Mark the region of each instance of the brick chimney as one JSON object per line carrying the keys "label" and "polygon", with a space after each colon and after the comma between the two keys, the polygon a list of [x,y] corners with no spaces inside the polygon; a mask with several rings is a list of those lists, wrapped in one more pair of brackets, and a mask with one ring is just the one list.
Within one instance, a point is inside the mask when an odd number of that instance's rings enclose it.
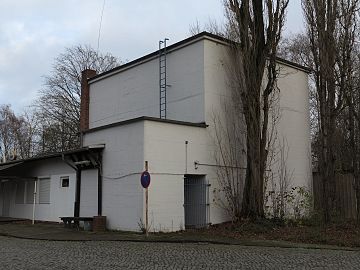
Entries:
{"label": "brick chimney", "polygon": [[83,71],[82,70],[81,85],[81,98],[80,119],[80,131],[83,132],[89,129],[89,106],[90,98],[89,94],[90,90],[90,86],[88,82],[88,80],[96,75],[96,70],[87,69]]}

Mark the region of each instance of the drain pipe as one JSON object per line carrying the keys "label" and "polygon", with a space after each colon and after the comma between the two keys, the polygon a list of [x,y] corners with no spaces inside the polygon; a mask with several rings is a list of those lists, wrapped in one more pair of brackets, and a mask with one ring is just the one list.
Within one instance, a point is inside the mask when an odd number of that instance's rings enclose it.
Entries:
{"label": "drain pipe", "polygon": [[188,160],[188,141],[185,141],[185,174],[187,174]]}
{"label": "drain pipe", "polygon": [[33,202],[32,220],[32,225],[36,224],[35,223],[35,214],[36,202],[37,186],[37,178],[34,182],[34,187]]}

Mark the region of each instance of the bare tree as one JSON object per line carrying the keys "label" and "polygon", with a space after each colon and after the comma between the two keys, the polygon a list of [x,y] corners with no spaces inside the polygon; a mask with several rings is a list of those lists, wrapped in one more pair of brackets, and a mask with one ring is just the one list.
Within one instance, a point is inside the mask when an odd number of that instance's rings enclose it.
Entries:
{"label": "bare tree", "polygon": [[349,145],[347,145],[349,150],[346,154],[348,158],[350,155],[351,165],[351,170],[353,173],[354,181],[354,185],[357,203],[356,207],[357,211],[357,222],[360,223],[360,86],[359,88],[360,82],[360,48],[357,46],[355,53],[352,58],[352,62],[354,65],[354,69],[352,73],[352,79],[348,81],[350,85],[350,91],[347,91],[346,99],[348,107],[346,111],[345,126],[347,126],[347,130],[348,136],[346,139],[348,139]]}
{"label": "bare tree", "polygon": [[234,103],[227,101],[222,101],[224,113],[214,112],[212,121],[214,129],[214,134],[213,136],[215,148],[214,154],[214,158],[217,165],[216,170],[219,186],[218,193],[216,194],[216,203],[223,209],[224,209],[234,222],[238,221],[241,217],[241,209],[245,176],[246,154],[245,148],[244,119],[240,115]]}
{"label": "bare tree", "polygon": [[15,141],[15,139],[12,133],[13,129],[11,127],[15,117],[9,105],[2,105],[0,109],[0,138],[1,144],[0,146],[1,156],[4,162],[10,155],[13,150]]}
{"label": "bare tree", "polygon": [[199,20],[196,20],[194,23],[189,26],[189,31],[191,36],[197,35],[198,34],[202,32],[202,28],[200,23]]}
{"label": "bare tree", "polygon": [[22,158],[26,158],[34,156],[41,154],[40,142],[41,140],[41,124],[39,119],[37,118],[36,113],[33,108],[29,108],[24,110],[24,111],[20,116],[23,123],[23,127],[21,131],[22,141],[19,140],[20,149],[18,153],[24,153],[20,155]]}
{"label": "bare tree", "polygon": [[101,54],[89,46],[78,45],[70,48],[66,48],[64,53],[60,54],[55,60],[51,75],[45,77],[45,83],[44,87],[40,92],[40,96],[36,103],[38,110],[38,116],[43,124],[42,130],[43,136],[43,151],[48,152],[63,151],[69,149],[75,148],[79,146],[79,129],[80,107],[81,79],[81,71],[87,69],[91,69],[95,70],[99,73],[109,70],[119,65],[118,59],[110,54]]}
{"label": "bare tree", "polygon": [[[273,152],[269,156],[269,162],[271,167],[276,168],[276,171],[270,170],[267,175],[269,188],[267,192],[267,199],[271,205],[269,213],[272,218],[282,220],[288,215],[289,207],[288,203],[290,194],[291,191],[289,189],[292,182],[293,174],[293,170],[289,169],[287,163],[288,159],[289,147],[284,137],[280,140],[278,137],[274,142]],[[275,165],[270,161],[274,160]]]}
{"label": "bare tree", "polygon": [[354,36],[356,24],[356,14],[359,4],[359,0],[302,0],[307,26],[307,35],[310,42],[311,53],[314,62],[313,69],[316,93],[319,109],[319,130],[318,134],[319,150],[319,170],[322,178],[323,188],[324,221],[328,222],[336,208],[336,199],[335,170],[336,161],[335,146],[335,133],[337,120],[341,112],[344,108],[344,100],[348,87],[348,83],[351,67],[351,56],[354,46]]}
{"label": "bare tree", "polygon": [[233,41],[230,58],[234,60],[232,64],[234,72],[229,75],[229,80],[233,80],[236,87],[234,98],[242,107],[246,125],[246,138],[247,166],[243,200],[242,205],[242,216],[256,218],[264,217],[264,206],[265,174],[267,158],[268,127],[270,103],[269,99],[276,86],[278,71],[276,63],[276,57],[285,18],[285,12],[288,5],[288,0],[230,0],[225,2],[228,21],[228,34]]}
{"label": "bare tree", "polygon": [[278,51],[278,57],[282,58],[295,63],[311,68],[313,65],[313,58],[312,58],[310,42],[308,38],[306,33],[299,32],[301,33],[293,34],[289,35],[283,38],[279,44]]}
{"label": "bare tree", "polygon": [[18,116],[14,113],[9,105],[0,105],[0,157],[1,161],[8,160],[11,158],[27,158],[33,155],[36,151],[36,139],[37,129],[36,122],[34,118],[30,112],[26,112],[23,114]]}
{"label": "bare tree", "polygon": [[209,19],[208,22],[203,25],[197,20],[192,24],[189,27],[189,31],[191,36],[197,35],[203,31],[204,31],[223,37],[228,38],[226,26],[222,24],[219,24],[216,20],[212,19]]}

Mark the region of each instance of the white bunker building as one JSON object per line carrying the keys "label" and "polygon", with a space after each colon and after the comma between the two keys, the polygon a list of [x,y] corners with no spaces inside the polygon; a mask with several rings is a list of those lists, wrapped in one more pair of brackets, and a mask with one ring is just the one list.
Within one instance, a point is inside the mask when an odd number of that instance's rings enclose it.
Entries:
{"label": "white bunker building", "polygon": [[[192,227],[200,227],[227,221],[231,219],[218,200],[223,200],[216,170],[221,165],[214,156],[216,145],[214,138],[214,113],[222,114],[224,107],[223,101],[230,98],[228,78],[226,74],[227,40],[209,33],[204,32],[167,47],[166,51],[155,52],[98,75],[89,69],[83,72],[81,108],[82,147],[76,150],[23,160],[17,160],[0,164],[0,216],[31,219],[34,215],[35,220],[60,222],[60,216],[106,216],[108,229],[139,231],[145,219],[145,191],[140,184],[140,176],[147,160],[151,181],[149,192],[149,223],[151,231],[174,231]],[[308,69],[279,58],[278,62],[281,72],[278,82],[280,91],[279,108],[281,115],[276,127],[278,136],[285,139],[288,147],[286,165],[292,172],[291,186],[310,186],[312,179],[311,172]],[[34,202],[34,187],[36,194]]]}

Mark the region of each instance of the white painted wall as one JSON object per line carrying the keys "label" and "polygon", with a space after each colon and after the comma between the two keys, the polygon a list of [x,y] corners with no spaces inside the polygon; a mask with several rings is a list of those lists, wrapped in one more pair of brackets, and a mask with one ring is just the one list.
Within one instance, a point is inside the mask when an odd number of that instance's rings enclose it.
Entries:
{"label": "white painted wall", "polygon": [[[140,184],[140,175],[144,168],[145,159],[149,162],[149,171],[151,175],[151,184],[149,188],[149,222],[151,231],[173,231],[184,229],[185,224],[184,217],[184,174],[191,174],[206,175],[207,179],[211,184],[210,193],[210,222],[214,223],[225,222],[227,218],[222,208],[217,204],[212,202],[214,198],[213,189],[217,188],[217,178],[212,167],[201,166],[196,169],[194,163],[197,159],[204,163],[213,164],[212,157],[213,145],[206,128],[150,121],[146,120],[89,133],[84,138],[85,146],[97,143],[102,143],[106,145],[103,154],[103,215],[107,216],[108,228],[113,229],[138,231],[140,228],[139,224],[140,220],[145,221],[145,193]],[[187,166],[185,160],[185,141],[188,141]]]}
{"label": "white painted wall", "polygon": [[[176,175],[172,175],[165,173],[164,174],[153,172],[150,167],[151,179],[151,184],[149,188],[149,230],[151,231],[164,232],[177,231],[185,228],[184,215],[184,209],[183,205],[184,201],[184,178],[183,174]],[[145,215],[145,209],[144,211],[144,217]]]}
{"label": "white painted wall", "polygon": [[308,80],[307,74],[293,68],[281,64],[281,78],[279,81],[278,85],[281,90],[280,97],[280,120],[277,129],[279,140],[284,139],[289,151],[287,165],[289,171],[293,172],[292,186],[304,186],[311,187],[312,181],[311,151],[309,103]]}
{"label": "white painted wall", "polygon": [[143,218],[143,191],[140,185],[140,175],[144,167],[144,126],[143,122],[138,122],[102,130],[86,134],[84,138],[84,145],[99,144],[105,144],[105,148],[103,152],[103,193],[102,214],[107,217],[107,225],[108,229],[128,230],[136,231],[139,230],[138,222]]}
{"label": "white painted wall", "polygon": [[[56,159],[50,159],[37,161],[21,165],[21,173],[30,176],[42,178],[51,178],[50,195],[50,204],[39,204],[39,185],[37,186],[37,193],[35,217],[36,220],[61,222],[60,221],[59,217],[64,216],[72,216],[74,212],[75,186],[76,177],[73,169],[68,166],[60,158]],[[16,194],[16,185],[14,181],[11,189],[10,214],[11,217],[32,219],[32,214],[33,204],[16,204],[15,198]],[[69,187],[65,188],[61,187],[61,177],[64,177],[68,175],[70,182]]]}
{"label": "white painted wall", "polygon": [[[194,161],[201,161],[202,163],[213,164],[212,157],[213,146],[208,134],[207,128],[196,127],[149,121],[145,121],[145,146],[144,157],[149,163],[149,171],[151,174],[151,184],[149,188],[149,218],[153,230],[158,231],[167,231],[184,229],[185,225],[184,214],[184,174],[206,175],[206,179],[211,185],[209,193],[210,197],[209,201],[210,205],[210,222],[217,223],[228,220],[222,208],[218,205],[213,203],[214,196],[213,189],[217,187],[217,183],[213,167],[209,166],[200,166],[195,170]],[[188,140],[187,163],[186,167],[185,144]]]}
{"label": "white painted wall", "polygon": [[[125,70],[112,76],[102,80],[91,82],[90,87],[90,101],[89,126],[92,128],[128,119],[145,116],[159,117],[159,61],[157,57],[144,63]],[[204,122],[204,92],[203,79],[204,75],[203,64],[203,41],[199,41],[182,48],[180,50],[168,51],[167,58],[167,82],[169,86],[167,92],[167,99],[168,109],[167,113],[168,119],[196,122]]]}
{"label": "white painted wall", "polygon": [[[288,171],[293,173],[289,189],[290,187],[306,187],[311,190],[312,175],[311,164],[309,104],[308,81],[308,76],[305,72],[283,63],[279,63],[280,71],[280,75],[278,81],[278,86],[280,89],[279,101],[280,118],[276,127],[277,135],[277,146],[281,142],[285,142],[288,151],[288,155],[286,165]],[[208,130],[211,137],[214,136],[214,112],[219,113],[222,121],[226,120],[224,116],[225,104],[231,99],[229,78],[227,75],[228,66],[227,46],[219,42],[215,42],[211,40],[205,40],[204,44],[205,74],[204,80],[205,90],[205,106],[206,122],[209,126]],[[278,169],[276,162],[271,168],[275,175]],[[244,166],[247,164],[244,160]],[[278,155],[275,159],[279,159]]]}

